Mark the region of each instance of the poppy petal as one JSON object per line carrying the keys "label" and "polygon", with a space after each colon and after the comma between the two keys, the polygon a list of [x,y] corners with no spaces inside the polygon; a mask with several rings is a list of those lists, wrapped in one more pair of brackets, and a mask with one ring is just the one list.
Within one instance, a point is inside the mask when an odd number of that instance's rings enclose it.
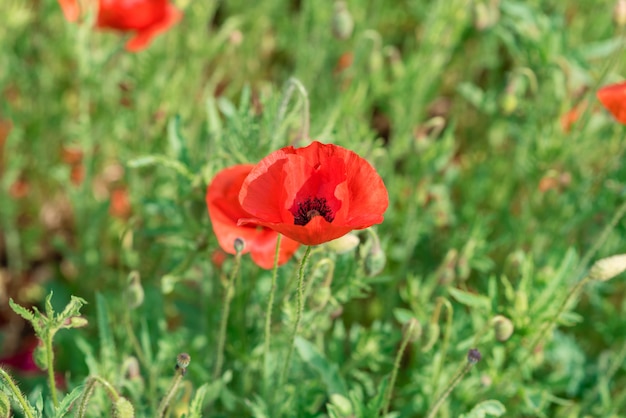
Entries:
{"label": "poppy petal", "polygon": [[156,21],[148,27],[138,30],[134,37],[129,40],[126,45],[126,49],[130,52],[136,52],[146,48],[155,36],[166,31],[178,22],[182,17],[182,13],[172,5],[167,5],[164,18],[163,19]]}
{"label": "poppy petal", "polygon": [[[214,232],[222,249],[227,253],[235,254],[234,242],[238,238],[243,239],[245,244],[243,253],[250,253],[254,262],[262,268],[269,269],[273,267],[278,233],[268,228],[256,225],[237,225],[239,218],[251,216],[241,206],[238,199],[239,193],[243,182],[254,166],[249,164],[244,164],[231,167],[220,171],[215,177],[207,189],[206,201]],[[284,237],[281,241],[278,264],[281,265],[287,262],[299,247],[299,243]]]}
{"label": "poppy petal", "polygon": [[287,147],[274,152],[259,162],[243,183],[239,197],[242,208],[252,216],[239,218],[238,225],[255,224],[270,228],[305,245],[317,245],[340,237],[352,230],[366,228],[383,220],[383,214],[388,206],[388,195],[382,180],[371,165],[355,153],[339,146],[322,144],[316,141],[304,148]]}
{"label": "poppy petal", "polygon": [[610,85],[601,88],[597,93],[597,97],[604,106],[615,118],[619,122],[626,125],[626,82],[619,83]]}

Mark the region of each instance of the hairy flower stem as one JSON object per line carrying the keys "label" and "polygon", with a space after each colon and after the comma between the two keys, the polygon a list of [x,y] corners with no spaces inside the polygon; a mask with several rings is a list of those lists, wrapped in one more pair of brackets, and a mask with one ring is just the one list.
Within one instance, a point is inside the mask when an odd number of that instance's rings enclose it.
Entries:
{"label": "hairy flower stem", "polygon": [[384,404],[383,411],[383,416],[386,416],[388,413],[392,395],[401,361],[407,346],[414,336],[413,333],[415,325],[415,321],[410,321],[408,327],[406,331],[400,347],[395,358],[394,365],[390,379],[388,387],[386,391]]}
{"label": "hairy flower stem", "polygon": [[235,293],[235,284],[239,269],[241,260],[241,251],[238,251],[235,257],[235,261],[228,282],[225,294],[218,339],[217,356],[213,376],[214,379],[219,378],[222,372],[224,357],[224,349],[225,345],[228,320],[230,311],[230,305]]}
{"label": "hairy flower stem", "polygon": [[[186,373],[190,358],[188,354],[184,353],[178,354],[177,361],[176,370],[169,389],[160,404],[156,416],[160,418],[164,416],[169,405],[184,376]],[[240,253],[237,254],[240,256]]]}
{"label": "hairy flower stem", "polygon": [[44,343],[45,344],[47,368],[49,385],[53,404],[57,409],[59,405],[57,393],[55,377],[54,376],[54,354],[52,344],[52,340],[53,336],[51,332],[47,330]]}
{"label": "hairy flower stem", "polygon": [[95,388],[96,383],[100,383],[104,387],[107,392],[113,403],[117,402],[120,396],[113,386],[107,381],[103,378],[99,376],[92,376],[87,379],[85,388],[79,404],[79,408],[77,413],[77,417],[81,418],[85,417],[86,412],[88,403]]}
{"label": "hairy flower stem", "polygon": [[463,367],[448,384],[446,388],[433,405],[428,413],[427,418],[434,418],[443,403],[458,384],[462,379],[471,369],[475,363],[473,362],[467,362]]}
{"label": "hairy flower stem", "polygon": [[280,248],[280,244],[282,239],[282,235],[278,234],[273,268],[272,273],[271,286],[265,318],[264,343],[263,374],[264,385],[266,390],[269,386],[269,378],[270,374],[269,361],[269,357],[271,346],[271,321],[274,302],[277,285],[278,264]]}
{"label": "hairy flower stem", "polygon": [[11,376],[0,366],[0,376],[4,381],[11,391],[13,396],[19,403],[26,418],[35,418],[35,412],[32,406],[28,402],[20,390],[15,383]]}
{"label": "hairy flower stem", "polygon": [[278,387],[283,387],[290,366],[290,362],[294,347],[297,334],[302,317],[304,308],[304,273],[305,267],[311,252],[311,246],[308,246],[301,261],[298,274],[297,295],[296,301],[297,307],[297,313],[296,320],[290,339],[288,351],[283,366]]}

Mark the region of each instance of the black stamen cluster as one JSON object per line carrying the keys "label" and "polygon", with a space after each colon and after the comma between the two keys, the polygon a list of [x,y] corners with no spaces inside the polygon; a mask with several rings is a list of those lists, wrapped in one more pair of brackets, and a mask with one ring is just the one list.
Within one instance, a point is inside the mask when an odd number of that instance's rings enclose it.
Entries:
{"label": "black stamen cluster", "polygon": [[312,218],[316,216],[322,216],[327,222],[331,223],[334,219],[335,215],[331,208],[327,204],[326,198],[321,198],[315,197],[313,198],[309,198],[304,201],[297,204],[297,208],[294,214],[294,224],[297,225],[303,226],[309,223]]}

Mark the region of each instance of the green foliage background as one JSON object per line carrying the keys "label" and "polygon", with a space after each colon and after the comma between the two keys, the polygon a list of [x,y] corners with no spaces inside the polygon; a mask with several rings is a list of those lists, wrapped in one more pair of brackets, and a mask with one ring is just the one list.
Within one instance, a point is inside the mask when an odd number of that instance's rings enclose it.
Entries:
{"label": "green foliage background", "polygon": [[[624,252],[624,222],[614,218],[625,198],[624,129],[595,100],[598,87],[622,79],[624,68],[623,32],[614,22],[614,1],[543,1],[487,0],[413,1],[351,0],[346,3],[355,23],[353,34],[343,41],[333,36],[333,3],[316,1],[178,1],[185,19],[139,54],[125,53],[120,35],[66,23],[55,0],[1,2],[0,55],[0,122],[12,127],[1,149],[0,237],[3,316],[8,317],[8,296],[23,305],[40,304],[50,290],[59,312],[74,294],[90,302],[81,312],[90,320],[87,328],[61,332],[55,337],[56,363],[71,391],[91,375],[101,375],[134,404],[138,416],[152,416],[171,380],[177,352],[188,352],[193,359],[171,413],[201,411],[206,416],[378,416],[407,321],[415,317],[423,333],[403,353],[391,404],[392,416],[424,416],[464,363],[468,349],[478,347],[483,358],[450,394],[438,417],[501,415],[495,402],[469,412],[482,401],[499,401],[511,417],[623,416],[626,406],[623,280],[588,284],[563,313],[558,307],[595,258]],[[322,246],[309,263],[309,296],[289,378],[282,387],[262,380],[263,321],[272,276],[244,256],[227,328],[225,375],[212,378],[225,280],[234,263],[229,259],[221,272],[210,260],[217,247],[204,204],[205,187],[217,171],[232,164],[255,161],[296,139],[302,126],[303,98],[295,91],[282,121],[278,117],[289,77],[296,77],[308,91],[311,138],[349,147],[373,163],[385,181],[391,202],[383,224],[375,227],[388,260],[383,272],[371,278],[363,268],[368,240],[348,254],[336,254]],[[274,314],[271,367],[280,368],[295,315],[295,277],[300,254],[281,270]],[[110,195],[102,187],[127,187],[133,215],[123,220],[110,215]],[[86,179],[76,187],[62,158],[62,148],[81,148]],[[130,312],[125,301],[129,272],[139,271],[145,296],[142,306]],[[506,342],[496,340],[491,322],[497,314],[510,318],[516,330]],[[44,379],[17,379],[33,400],[46,391]],[[335,267],[328,301],[320,290],[328,257]],[[106,414],[111,405],[105,393],[94,392],[92,414]],[[528,345],[554,317],[557,325],[534,351]],[[139,377],[128,375],[138,344],[145,357]],[[17,179],[29,183],[28,195],[18,200],[10,192]],[[563,127],[561,118],[574,108],[580,113],[572,127]],[[337,66],[343,54],[352,54],[352,64],[344,70]],[[190,411],[187,407],[201,386],[201,397]],[[106,173],[123,172],[109,181]]]}

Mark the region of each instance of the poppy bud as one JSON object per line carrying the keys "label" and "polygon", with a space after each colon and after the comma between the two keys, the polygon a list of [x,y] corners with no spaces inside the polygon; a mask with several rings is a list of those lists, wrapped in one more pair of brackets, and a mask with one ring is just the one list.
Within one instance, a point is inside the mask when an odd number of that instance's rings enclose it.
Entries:
{"label": "poppy bud", "polygon": [[79,328],[88,325],[88,320],[85,318],[81,316],[72,316],[74,317],[67,318],[64,322],[63,328]]}
{"label": "poppy bud", "polygon": [[191,359],[189,354],[187,353],[181,353],[177,356],[176,361],[176,369],[185,369],[189,366],[190,362]]}
{"label": "poppy bud", "polygon": [[514,331],[514,326],[511,320],[501,315],[496,315],[492,320],[497,341],[504,342],[510,338]]}
{"label": "poppy bud", "polygon": [[342,40],[348,39],[351,35],[353,31],[354,26],[354,22],[345,2],[343,1],[337,1],[334,5],[334,12],[332,20],[332,30],[333,34],[337,39]]}
{"label": "poppy bud", "polygon": [[131,403],[127,399],[123,397],[119,397],[115,402],[113,406],[113,418],[135,418],[134,408]]}
{"label": "poppy bud", "polygon": [[353,233],[349,233],[334,240],[330,241],[325,244],[328,249],[338,254],[343,254],[348,252],[352,250],[357,247],[360,242],[359,238]]}
{"label": "poppy bud", "polygon": [[473,348],[475,349],[470,349],[468,352],[468,357],[467,355],[468,362],[474,364],[481,360],[482,357],[480,352],[478,351],[480,350]]}
{"label": "poppy bud", "polygon": [[242,253],[245,247],[245,242],[241,237],[240,239],[239,237],[234,240],[234,247],[236,252],[238,253]]}
{"label": "poppy bud", "polygon": [[364,269],[366,274],[370,277],[376,276],[384,269],[386,262],[386,256],[384,252],[380,247],[380,245],[374,244],[366,256],[364,262]]}
{"label": "poppy bud", "polygon": [[140,281],[140,276],[138,271],[132,271],[128,277],[128,285],[126,291],[126,297],[128,305],[130,309],[134,309],[138,307],[143,303],[144,297],[144,291]]}
{"label": "poppy bud", "polygon": [[613,19],[616,25],[619,27],[626,25],[626,0],[617,0],[614,7],[613,12]]}
{"label": "poppy bud", "polygon": [[626,253],[609,257],[596,261],[590,270],[589,275],[590,279],[598,281],[607,281],[617,276],[626,270]]}
{"label": "poppy bud", "polygon": [[440,335],[440,325],[436,322],[429,322],[424,330],[424,344],[421,349],[422,352],[429,352],[438,340]]}
{"label": "poppy bud", "polygon": [[[404,325],[403,332],[409,340],[411,342],[415,342],[421,337],[422,333],[422,328],[420,323],[416,318],[412,318]],[[408,334],[409,332],[410,330],[410,334]]]}

